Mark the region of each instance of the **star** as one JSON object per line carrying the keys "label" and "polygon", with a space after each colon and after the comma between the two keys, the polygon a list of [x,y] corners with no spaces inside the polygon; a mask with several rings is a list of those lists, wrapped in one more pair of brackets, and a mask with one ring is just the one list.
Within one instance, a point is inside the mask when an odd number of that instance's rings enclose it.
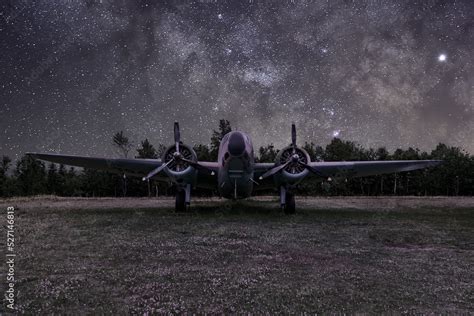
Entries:
{"label": "star", "polygon": [[445,62],[447,59],[447,55],[445,54],[440,54],[438,57],[438,61],[443,62]]}
{"label": "star", "polygon": [[222,14],[218,14],[217,16],[219,20],[222,20],[223,19],[223,15]]}

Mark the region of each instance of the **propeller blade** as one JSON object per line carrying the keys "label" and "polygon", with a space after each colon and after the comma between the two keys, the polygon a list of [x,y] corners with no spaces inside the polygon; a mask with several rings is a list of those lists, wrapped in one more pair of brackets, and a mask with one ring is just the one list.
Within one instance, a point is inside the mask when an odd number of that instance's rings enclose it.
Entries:
{"label": "propeller blade", "polygon": [[162,165],[158,167],[152,171],[146,176],[142,178],[143,181],[147,181],[148,180],[160,172],[167,167],[170,163],[174,161],[174,159],[169,160],[171,161],[166,162],[168,163]]}
{"label": "propeller blade", "polygon": [[291,137],[293,149],[294,148],[296,147],[296,128],[295,123],[292,123]]}
{"label": "propeller blade", "polygon": [[295,154],[296,152],[296,127],[294,121],[292,124],[291,134],[292,148],[293,148],[292,153]]}
{"label": "propeller blade", "polygon": [[176,149],[176,152],[179,152],[180,133],[179,127],[179,124],[180,123],[176,122],[174,124],[174,137]]}
{"label": "propeller blade", "polygon": [[297,163],[303,166],[308,170],[313,173],[321,177],[324,177],[324,175],[319,171],[315,168],[307,164],[300,161]]}
{"label": "propeller blade", "polygon": [[188,163],[190,165],[195,168],[199,171],[209,173],[210,175],[214,175],[215,173],[214,171],[204,166],[203,166],[197,162],[185,158],[181,158],[181,161]]}
{"label": "propeller blade", "polygon": [[[259,179],[262,180],[273,175],[277,173],[283,169],[289,164],[293,161],[290,160],[285,163],[286,164],[280,165],[269,170],[261,176],[260,175]],[[313,173],[321,177],[325,177],[322,173],[313,167],[307,164],[300,161],[298,161],[297,164],[299,164],[303,166],[308,170]]]}
{"label": "propeller blade", "polygon": [[259,179],[262,180],[275,174],[285,168],[291,161],[291,159],[284,164],[277,166],[269,170],[261,176],[260,175]]}

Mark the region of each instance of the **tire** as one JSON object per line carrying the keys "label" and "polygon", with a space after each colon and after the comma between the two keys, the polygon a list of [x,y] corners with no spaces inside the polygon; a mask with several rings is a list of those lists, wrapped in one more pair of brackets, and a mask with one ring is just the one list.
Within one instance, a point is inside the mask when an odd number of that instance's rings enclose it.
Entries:
{"label": "tire", "polygon": [[295,203],[295,198],[294,194],[290,193],[286,193],[286,199],[285,197],[286,203],[284,209],[285,214],[289,215],[294,214],[295,214],[296,210]]}
{"label": "tire", "polygon": [[185,199],[185,190],[179,190],[176,192],[175,203],[175,212],[178,213],[183,213],[187,211],[187,209]]}

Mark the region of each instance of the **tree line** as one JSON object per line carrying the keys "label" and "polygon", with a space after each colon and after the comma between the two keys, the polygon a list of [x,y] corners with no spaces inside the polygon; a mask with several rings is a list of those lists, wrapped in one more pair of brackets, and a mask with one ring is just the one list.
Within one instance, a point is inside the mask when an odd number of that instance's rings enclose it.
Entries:
{"label": "tree line", "polygon": [[[311,178],[300,184],[298,190],[300,195],[413,195],[418,196],[459,195],[470,196],[474,195],[474,157],[459,147],[453,147],[440,143],[430,152],[421,151],[416,148],[398,149],[391,153],[384,147],[367,149],[356,143],[338,138],[334,138],[325,147],[307,142],[302,146],[309,154],[312,161],[400,160],[442,159],[445,163],[433,168],[400,173],[357,178],[346,178],[342,176],[332,179]],[[0,196],[5,197],[47,194],[62,196],[83,196],[87,197],[120,196],[153,196],[174,194],[174,187],[153,181],[143,182],[137,178],[129,178],[108,172],[90,169],[79,169],[35,160],[25,155],[14,164],[8,156],[2,156],[0,167]],[[129,157],[135,148],[135,157],[157,159],[165,152],[166,146],[160,143],[155,147],[148,139],[142,140],[136,148],[122,130],[114,135],[111,143],[121,157]],[[220,142],[223,136],[232,129],[228,120],[220,120],[217,130],[213,130],[210,144],[198,144],[193,147],[200,161],[216,161]],[[274,162],[279,150],[271,144],[258,148],[256,154],[258,162]],[[194,195],[216,195],[218,192],[195,190]]]}

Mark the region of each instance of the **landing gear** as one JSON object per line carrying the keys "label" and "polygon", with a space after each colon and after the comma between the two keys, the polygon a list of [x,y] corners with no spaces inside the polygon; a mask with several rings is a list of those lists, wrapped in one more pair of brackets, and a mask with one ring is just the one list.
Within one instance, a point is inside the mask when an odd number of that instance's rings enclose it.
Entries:
{"label": "landing gear", "polygon": [[295,214],[296,210],[295,205],[295,198],[294,194],[290,193],[287,192],[286,197],[286,202],[284,210],[285,214]]}
{"label": "landing gear", "polygon": [[177,213],[181,213],[188,212],[190,209],[190,196],[191,186],[192,185],[188,184],[186,186],[182,187],[178,187],[177,189],[175,201],[175,210]]}
{"label": "landing gear", "polygon": [[177,193],[176,191],[175,206],[175,210],[177,213],[181,213],[186,211],[185,195],[185,191],[181,189],[178,189]]}
{"label": "landing gear", "polygon": [[282,210],[288,215],[291,214],[295,214],[296,209],[295,206],[295,197],[293,193],[292,192],[288,192],[286,188],[282,186],[280,189],[280,202]]}

